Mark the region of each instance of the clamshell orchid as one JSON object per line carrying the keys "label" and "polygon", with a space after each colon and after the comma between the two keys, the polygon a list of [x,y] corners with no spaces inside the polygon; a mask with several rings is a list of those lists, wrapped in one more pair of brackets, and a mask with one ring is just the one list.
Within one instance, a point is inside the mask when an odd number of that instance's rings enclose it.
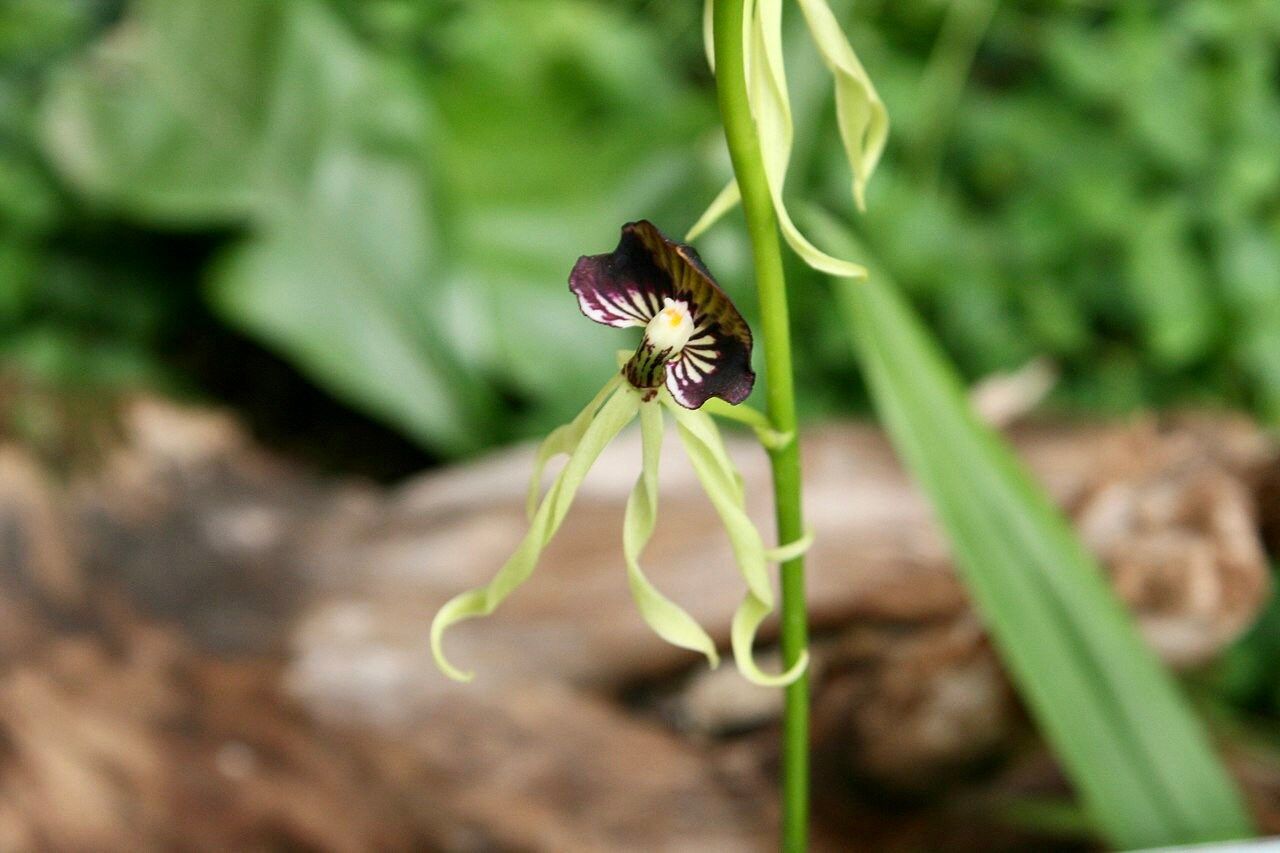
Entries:
{"label": "clamshell orchid", "polygon": [[713,395],[735,405],[744,401],[751,391],[756,377],[750,366],[752,339],[749,327],[691,247],[668,240],[651,222],[641,221],[624,225],[618,246],[612,253],[581,257],[568,280],[584,314],[596,322],[616,327],[644,326],[644,338],[623,370],[628,382],[650,400],[664,383],[671,396],[686,409],[698,409]]}
{"label": "clamshell orchid", "polygon": [[[576,418],[550,433],[537,452],[528,498],[529,531],[489,585],[457,595],[440,609],[431,626],[431,648],[439,668],[454,680],[469,681],[473,676],[450,665],[441,648],[444,630],[461,621],[489,614],[532,574],[541,554],[562,523],[582,481],[604,448],[632,421],[639,417],[642,442],[641,473],[626,505],[623,528],[623,555],[630,590],[643,619],[666,642],[703,654],[713,668],[720,662],[715,642],[685,610],[658,591],[643,572],[638,561],[657,524],[659,456],[664,434],[664,413],[670,414],[692,467],[724,525],[747,590],[731,624],[730,641],[740,672],[754,683],[781,687],[797,678],[807,666],[807,654],[782,674],[766,674],[754,662],[752,650],[756,631],[775,606],[767,563],[788,560],[808,547],[808,539],[779,548],[767,548],[746,511],[744,486],[710,413],[747,423],[767,446],[791,440],[772,431],[763,415],[742,405],[756,379],[750,365],[753,337],[744,319],[691,247],[668,240],[650,221],[625,224],[614,252],[581,257],[570,274],[569,285],[586,317],[608,326],[644,328],[637,349],[619,353],[620,369]],[[541,490],[544,468],[558,454],[569,457],[545,494]]]}

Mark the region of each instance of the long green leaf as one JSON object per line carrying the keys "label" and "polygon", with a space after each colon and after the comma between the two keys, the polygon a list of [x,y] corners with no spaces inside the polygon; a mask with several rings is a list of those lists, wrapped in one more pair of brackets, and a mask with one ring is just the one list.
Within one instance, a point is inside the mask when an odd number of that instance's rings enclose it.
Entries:
{"label": "long green leaf", "polygon": [[1147,646],[1066,521],[998,436],[972,415],[958,376],[896,290],[874,275],[867,282],[834,282],[878,409],[900,454],[926,491],[954,547],[957,563],[1004,661],[1102,833],[1117,847],[1140,847],[1244,837],[1253,833],[1237,792],[1175,684]]}

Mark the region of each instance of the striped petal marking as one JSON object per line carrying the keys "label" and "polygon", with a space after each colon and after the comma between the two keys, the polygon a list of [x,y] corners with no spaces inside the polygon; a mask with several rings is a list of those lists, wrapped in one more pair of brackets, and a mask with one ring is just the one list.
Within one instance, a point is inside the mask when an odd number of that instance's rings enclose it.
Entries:
{"label": "striped petal marking", "polygon": [[734,405],[743,401],[753,388],[755,375],[750,366],[752,339],[750,329],[725,292],[717,284],[693,248],[667,239],[654,224],[644,220],[624,225],[618,246],[612,253],[581,257],[572,270],[568,283],[586,317],[614,327],[644,326],[644,339],[622,372],[635,387],[655,393],[664,383],[676,401],[686,408],[697,409],[715,395]]}

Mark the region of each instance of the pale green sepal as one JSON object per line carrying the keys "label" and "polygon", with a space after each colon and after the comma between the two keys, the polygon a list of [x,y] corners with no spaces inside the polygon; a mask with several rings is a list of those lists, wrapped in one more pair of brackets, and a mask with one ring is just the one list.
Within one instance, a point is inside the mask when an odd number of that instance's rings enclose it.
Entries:
{"label": "pale green sepal", "polygon": [[638,560],[655,527],[658,501],[658,471],[663,432],[662,410],[656,402],[647,402],[640,405],[640,419],[643,449],[641,474],[627,502],[623,530],[623,548],[631,591],[642,616],[650,627],[663,639],[676,646],[702,653],[713,669],[719,665],[719,657],[713,641],[688,613],[660,593],[641,571]]}
{"label": "pale green sepal", "polygon": [[741,198],[740,191],[736,180],[731,179],[712,202],[706,210],[685,235],[684,241],[689,244],[700,236],[740,202]]}
{"label": "pale green sepal", "polygon": [[799,0],[799,4],[819,52],[834,78],[837,121],[844,150],[852,171],[852,192],[858,209],[865,212],[865,189],[885,147],[889,125],[887,111],[873,84],[825,0]]}
{"label": "pale green sepal", "polygon": [[633,389],[623,384],[603,405],[591,420],[577,445],[535,512],[528,533],[488,586],[458,595],[443,606],[433,620],[430,635],[431,649],[437,665],[448,677],[458,681],[471,681],[473,674],[458,670],[447,661],[442,650],[442,636],[447,628],[461,621],[489,614],[532,573],[543,550],[561,524],[582,481],[601,452],[636,415],[640,404],[640,395]]}
{"label": "pale green sepal", "polygon": [[795,436],[795,432],[781,432],[774,429],[770,420],[764,413],[745,404],[732,405],[719,398],[712,397],[702,406],[702,410],[714,416],[737,422],[751,427],[762,445],[771,450],[781,449],[791,443]]}
{"label": "pale green sepal", "polygon": [[553,457],[560,454],[571,454],[581,440],[594,415],[623,380],[622,374],[615,374],[592,400],[572,421],[553,430],[540,445],[537,451],[528,489],[526,505],[526,514],[531,521],[536,511],[540,494],[542,477],[546,466]]}
{"label": "pale green sepal", "polygon": [[774,597],[766,567],[767,557],[761,536],[746,512],[741,480],[726,453],[716,425],[710,416],[699,410],[684,409],[673,402],[667,403],[677,422],[680,437],[695,471],[727,531],[735,558],[749,590],[733,619],[731,639],[736,662],[743,676],[752,682],[766,686],[786,686],[802,674],[808,662],[807,652],[786,672],[776,675],[765,674],[754,662],[753,647],[755,634],[760,624],[773,611]]}
{"label": "pale green sepal", "polygon": [[806,553],[812,545],[814,538],[814,533],[811,529],[807,529],[805,534],[801,538],[789,543],[766,550],[766,559],[771,562],[784,563],[794,559]]}

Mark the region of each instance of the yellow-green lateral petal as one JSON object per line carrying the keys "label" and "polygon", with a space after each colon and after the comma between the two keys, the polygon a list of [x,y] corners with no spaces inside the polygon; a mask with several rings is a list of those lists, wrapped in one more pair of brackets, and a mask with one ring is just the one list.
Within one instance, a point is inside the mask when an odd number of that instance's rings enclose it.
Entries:
{"label": "yellow-green lateral petal", "polygon": [[[709,416],[695,410],[686,410],[690,414],[676,417],[681,438],[695,471],[729,535],[735,558],[751,593],[771,608],[773,603],[773,594],[768,577],[763,541],[745,509],[745,495],[739,487],[740,481],[719,440],[717,428]],[[710,434],[716,435],[713,444],[704,438]]]}
{"label": "yellow-green lateral petal", "polygon": [[531,521],[536,511],[541,490],[542,477],[546,466],[553,457],[560,454],[571,454],[581,440],[594,415],[622,381],[622,376],[616,372],[585,408],[569,423],[559,426],[546,437],[537,450],[528,490],[526,505],[527,515]]}
{"label": "yellow-green lateral petal", "polygon": [[513,591],[531,575],[543,550],[560,526],[582,481],[601,452],[635,416],[640,405],[639,393],[625,385],[616,389],[590,421],[568,460],[534,514],[529,530],[515,551],[488,586],[460,594],[444,605],[434,618],[430,634],[431,649],[438,667],[449,677],[458,681],[469,681],[474,675],[454,668],[443,655],[442,644],[443,632],[454,624],[472,618],[489,615]]}
{"label": "yellow-green lateral petal", "polygon": [[725,452],[717,428],[709,415],[697,410],[687,410],[671,404],[668,408],[675,414],[680,437],[695,471],[727,531],[736,560],[748,588],[747,594],[734,617],[731,636],[735,660],[743,676],[754,683],[766,686],[785,686],[803,673],[808,661],[807,652],[786,672],[776,675],[765,674],[754,661],[753,652],[754,637],[759,626],[773,609],[774,598],[766,567],[766,552],[760,534],[745,510],[745,498],[740,478]]}
{"label": "yellow-green lateral petal", "polygon": [[889,124],[887,111],[873,84],[825,0],[799,0],[799,4],[817,48],[834,78],[837,119],[841,139],[852,173],[852,192],[859,210],[865,210],[865,187],[881,156],[887,137]]}
{"label": "yellow-green lateral petal", "polygon": [[623,533],[623,547],[630,589],[642,616],[652,629],[668,643],[705,654],[712,669],[719,665],[719,657],[713,641],[688,613],[660,593],[641,571],[638,560],[655,527],[657,512],[658,469],[663,433],[663,421],[661,407],[655,402],[641,403],[640,414],[643,451],[642,471],[627,502]]}

